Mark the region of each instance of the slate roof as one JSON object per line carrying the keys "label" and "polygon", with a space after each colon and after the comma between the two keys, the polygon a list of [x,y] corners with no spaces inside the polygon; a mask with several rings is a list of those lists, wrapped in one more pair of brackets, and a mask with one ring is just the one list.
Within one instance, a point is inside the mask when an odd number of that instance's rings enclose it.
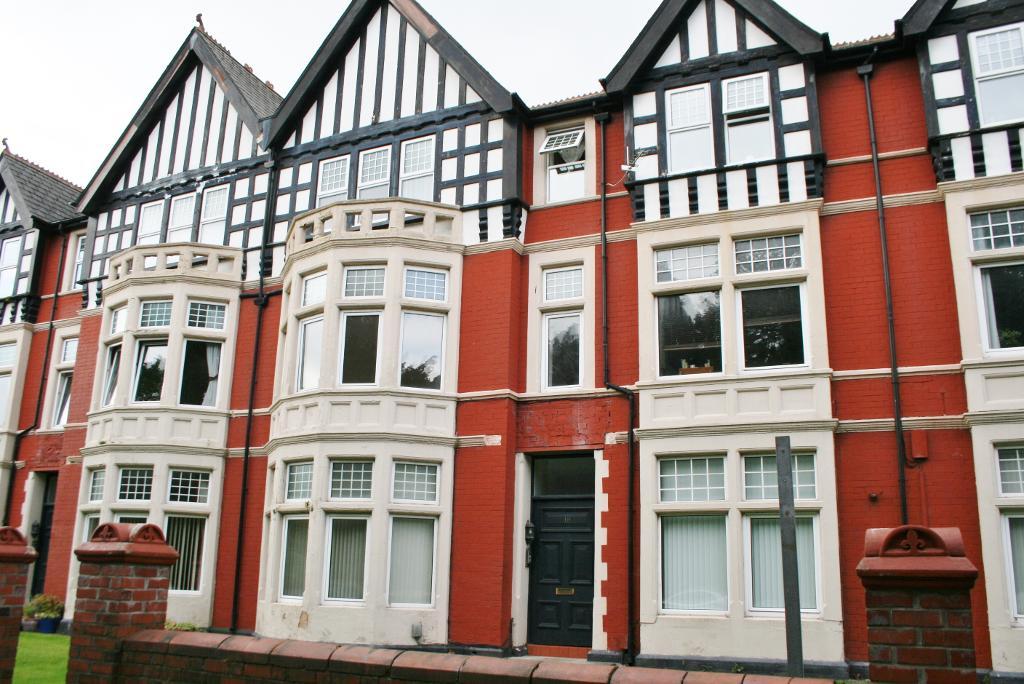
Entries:
{"label": "slate roof", "polygon": [[282,101],[283,97],[231,55],[227,49],[206,32],[197,29],[196,33],[211,50],[219,63],[223,66],[223,71],[225,78],[233,81],[239,92],[260,119],[268,118],[276,112]]}
{"label": "slate roof", "polygon": [[72,207],[81,191],[79,187],[52,172],[8,151],[4,151],[0,156],[0,176],[15,197],[22,204],[18,208],[20,212],[50,224],[54,224],[85,218]]}

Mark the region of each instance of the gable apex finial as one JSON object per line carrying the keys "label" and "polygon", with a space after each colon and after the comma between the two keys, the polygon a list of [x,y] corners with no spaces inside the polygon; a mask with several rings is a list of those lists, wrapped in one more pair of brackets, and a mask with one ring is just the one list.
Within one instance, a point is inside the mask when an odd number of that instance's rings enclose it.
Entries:
{"label": "gable apex finial", "polygon": [[8,152],[12,152],[10,147],[8,137],[4,137],[0,143],[2,143],[4,150]]}
{"label": "gable apex finial", "polygon": [[204,33],[206,32],[203,20],[203,13],[198,13],[195,18],[196,23],[198,29]]}

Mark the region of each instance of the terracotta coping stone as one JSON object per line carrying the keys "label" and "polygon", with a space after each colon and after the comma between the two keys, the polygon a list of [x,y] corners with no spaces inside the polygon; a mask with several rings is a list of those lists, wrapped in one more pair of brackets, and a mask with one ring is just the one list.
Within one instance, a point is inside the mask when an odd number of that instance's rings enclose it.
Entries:
{"label": "terracotta coping stone", "polygon": [[228,639],[231,635],[203,632],[181,632],[175,634],[171,640],[169,646],[177,652],[181,652],[187,655],[203,655],[203,651],[209,649],[219,649],[220,645]]}
{"label": "terracotta coping stone", "polygon": [[89,541],[75,550],[75,554],[81,563],[171,566],[178,558],[178,552],[168,545],[162,531],[158,526],[150,524],[138,524],[106,523],[98,527]]}
{"label": "terracotta coping stone", "polygon": [[123,644],[125,649],[130,651],[154,653],[167,653],[169,643],[177,633],[161,630],[146,630],[136,633],[124,640]]}
{"label": "terracotta coping stone", "polygon": [[789,684],[793,681],[791,677],[783,676],[757,675],[746,675],[743,680],[743,684]]}
{"label": "terracotta coping stone", "polygon": [[472,656],[463,665],[460,676],[460,684],[509,684],[530,683],[532,675],[539,665],[539,661],[519,659],[506,659],[482,656]]}
{"label": "terracotta coping stone", "polygon": [[931,528],[909,525],[890,529],[871,529],[866,532],[864,557],[857,566],[857,573],[867,589],[906,589],[924,591],[939,589],[971,589],[979,574],[977,569],[965,556],[963,540],[959,528]]}
{"label": "terracotta coping stone", "polygon": [[0,531],[0,563],[27,564],[34,562],[38,556],[37,552],[29,546],[25,538],[18,529],[10,527],[2,527]]}
{"label": "terracotta coping stone", "polygon": [[455,683],[459,682],[459,674],[468,657],[456,655],[425,652],[407,651],[400,654],[393,662],[390,672],[390,679],[407,680],[418,682],[448,682]]}
{"label": "terracotta coping stone", "polygon": [[536,684],[608,684],[617,666],[611,665],[603,665],[564,661],[546,660],[541,662],[534,672],[532,682]]}
{"label": "terracotta coping stone", "polygon": [[270,664],[287,667],[297,667],[307,670],[326,670],[330,658],[339,647],[337,644],[289,640],[283,642],[270,653]]}
{"label": "terracotta coping stone", "polygon": [[686,676],[685,672],[676,670],[654,669],[631,667],[618,667],[611,679],[611,684],[681,684]]}
{"label": "terracotta coping stone", "polygon": [[265,664],[269,662],[270,654],[285,641],[280,639],[240,636],[232,636],[222,643],[218,649],[222,656],[234,660],[254,664]]}
{"label": "terracotta coping stone", "polygon": [[697,671],[695,672],[687,672],[685,680],[686,684],[742,684],[744,675],[733,673],[727,673],[705,672]]}
{"label": "terracotta coping stone", "polygon": [[329,666],[330,671],[369,677],[382,677],[388,674],[394,661],[403,652],[398,650],[373,648],[362,646],[342,646],[331,655]]}

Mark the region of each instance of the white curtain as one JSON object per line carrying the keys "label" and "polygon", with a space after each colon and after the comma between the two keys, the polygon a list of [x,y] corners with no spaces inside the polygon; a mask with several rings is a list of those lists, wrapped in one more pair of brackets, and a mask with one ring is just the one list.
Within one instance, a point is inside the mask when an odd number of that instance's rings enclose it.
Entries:
{"label": "white curtain", "polygon": [[663,608],[667,610],[707,610],[724,611],[728,609],[728,584],[726,554],[726,516],[679,516],[662,518],[663,590]]}
{"label": "white curtain", "polygon": [[215,406],[218,392],[218,383],[221,352],[221,345],[214,343],[206,343],[206,358],[207,370],[209,381],[203,399],[203,406]]}
{"label": "white curtain", "polygon": [[285,557],[282,581],[282,596],[301,597],[304,591],[307,545],[309,520],[305,518],[293,518],[285,520],[285,546],[284,551]]}
{"label": "white curtain", "polygon": [[170,573],[170,590],[175,591],[198,591],[200,587],[200,577],[205,526],[205,519],[193,517],[169,517],[167,521],[167,544],[179,552],[179,558],[172,567]]}
{"label": "white curtain", "polygon": [[428,518],[396,518],[392,520],[389,599],[390,604],[431,604],[435,520]]}
{"label": "white curtain", "polygon": [[1011,518],[1009,522],[1010,532],[1010,550],[1014,580],[1016,609],[1017,615],[1024,615],[1024,518]]}
{"label": "white curtain", "polygon": [[[778,518],[750,518],[750,544],[752,584],[752,601],[754,609],[781,609],[785,607],[783,589],[781,538]],[[816,553],[814,535],[814,521],[810,518],[797,518],[796,525],[800,603],[802,609],[813,609],[817,607],[816,585]]]}
{"label": "white curtain", "polygon": [[327,593],[328,599],[338,599],[359,600],[363,599],[364,585],[365,552],[367,524],[367,519],[336,518],[331,520],[330,560]]}

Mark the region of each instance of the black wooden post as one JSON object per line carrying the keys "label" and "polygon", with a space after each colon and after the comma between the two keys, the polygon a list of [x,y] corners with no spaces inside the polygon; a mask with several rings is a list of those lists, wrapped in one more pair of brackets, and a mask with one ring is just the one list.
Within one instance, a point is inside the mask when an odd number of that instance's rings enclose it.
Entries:
{"label": "black wooden post", "polygon": [[776,442],[776,451],[778,486],[780,511],[780,524],[785,615],[788,673],[791,677],[803,677],[804,671],[798,566],[791,441],[789,437],[777,437]]}

